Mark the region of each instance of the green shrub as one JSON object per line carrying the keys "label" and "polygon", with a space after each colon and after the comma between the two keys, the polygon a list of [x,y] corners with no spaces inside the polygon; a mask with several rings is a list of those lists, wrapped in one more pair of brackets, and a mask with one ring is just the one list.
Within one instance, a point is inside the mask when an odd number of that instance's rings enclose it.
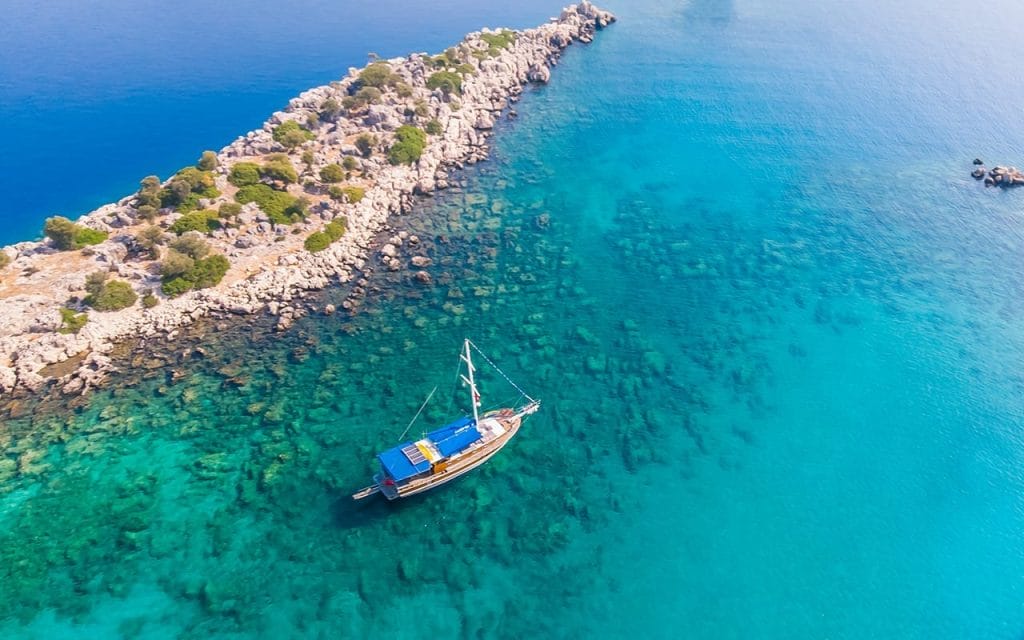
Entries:
{"label": "green shrub", "polygon": [[191,267],[183,273],[174,275],[165,275],[162,285],[162,291],[169,297],[176,297],[190,290],[210,287],[219,283],[231,265],[226,257],[220,254],[215,254],[192,262]]}
{"label": "green shrub", "polygon": [[67,334],[76,333],[82,329],[88,321],[88,317],[86,313],[77,313],[72,309],[64,307],[60,309],[61,325],[58,329],[58,333]]}
{"label": "green shrub", "polygon": [[201,289],[213,286],[220,282],[228,270],[230,266],[228,259],[223,255],[219,254],[215,254],[196,261],[193,269],[188,272],[185,277],[193,282],[193,288],[197,289]]}
{"label": "green shrub", "polygon": [[223,219],[232,219],[241,214],[242,208],[240,204],[233,202],[225,202],[220,205],[219,210],[219,216]]}
{"label": "green shrub", "polygon": [[395,86],[396,94],[401,98],[407,98],[413,96],[413,90],[411,86],[404,82],[398,82]]}
{"label": "green shrub", "polygon": [[203,233],[209,233],[216,229],[220,228],[219,213],[214,210],[203,210],[187,213],[185,214],[170,226],[170,231],[179,235],[192,231]]}
{"label": "green shrub", "polygon": [[360,153],[364,158],[368,158],[372,155],[373,149],[378,143],[377,138],[373,135],[364,133],[357,137],[355,144]]}
{"label": "green shrub", "polygon": [[415,101],[414,115],[421,117],[426,117],[429,112],[429,107],[426,101],[422,99],[419,99]]}
{"label": "green shrub", "polygon": [[85,303],[100,311],[116,311],[133,306],[139,297],[128,283],[120,280],[105,281],[85,298]]}
{"label": "green shrub", "polygon": [[210,172],[217,168],[218,164],[218,159],[214,151],[204,151],[201,156],[196,166],[200,171]]}
{"label": "green shrub", "polygon": [[439,71],[430,75],[425,85],[432,90],[441,89],[444,94],[461,94],[462,82],[463,78],[460,74],[450,71]]}
{"label": "green shrub", "polygon": [[147,309],[150,309],[154,307],[159,303],[159,299],[151,292],[147,292],[142,299],[142,306]]}
{"label": "green shrub", "polygon": [[288,156],[284,154],[274,154],[268,157],[267,162],[258,170],[262,177],[270,180],[279,181],[285,184],[292,184],[298,181],[298,175]]}
{"label": "green shrub", "polygon": [[393,73],[390,65],[386,62],[380,61],[369,65],[360,72],[358,79],[360,84],[364,87],[370,87],[379,89],[397,83],[401,77]]}
{"label": "green shrub", "polygon": [[326,225],[323,231],[317,231],[312,234],[305,240],[304,245],[306,250],[314,253],[324,250],[331,244],[341,238],[344,234],[346,229],[344,220],[340,219],[331,222]]}
{"label": "green shrub", "polygon": [[160,191],[161,207],[173,207],[182,212],[188,212],[196,209],[200,199],[205,198],[210,199],[218,197],[221,193],[216,189],[214,175],[208,171],[203,171],[195,167],[185,167],[176,174],[169,182],[166,188]]}
{"label": "green shrub", "polygon": [[236,200],[243,205],[250,202],[255,202],[272,222],[279,224],[290,224],[305,218],[306,214],[306,205],[304,200],[292,196],[286,192],[275,190],[266,185],[260,184],[242,187],[236,195]]}
{"label": "green shrub", "polygon": [[306,121],[306,127],[310,129],[316,129],[320,124],[320,118],[318,113],[312,112],[307,114]]}
{"label": "green shrub", "polygon": [[391,164],[410,164],[419,160],[426,145],[426,133],[419,128],[409,125],[402,125],[395,131],[395,141],[388,153],[388,158]]}
{"label": "green shrub", "polygon": [[306,142],[315,138],[315,135],[295,121],[289,120],[275,127],[272,134],[274,140],[289,149],[294,148]]}
{"label": "green shrub", "polygon": [[331,238],[325,233],[317,230],[305,239],[304,246],[307,251],[314,253],[324,250],[331,244]]}
{"label": "green shrub", "polygon": [[228,180],[230,183],[238,187],[242,187],[257,184],[260,180],[260,166],[251,162],[239,162],[232,167],[229,173]]}
{"label": "green shrub", "polygon": [[182,295],[193,288],[193,283],[182,277],[177,277],[163,282],[161,288],[162,291],[167,297],[172,298]]}
{"label": "green shrub", "polygon": [[348,185],[340,188],[340,197],[335,199],[346,201],[353,204],[360,202],[365,197],[365,187],[354,185]]}
{"label": "green shrub", "polygon": [[358,168],[358,161],[354,157],[350,156],[345,156],[342,163],[343,168],[348,171],[352,171]]}
{"label": "green shrub", "polygon": [[456,72],[463,76],[468,75],[476,75],[476,69],[473,65],[466,63],[461,63],[456,68]]}
{"label": "green shrub", "polygon": [[346,219],[340,218],[330,222],[325,226],[324,233],[330,238],[332,242],[338,240],[343,236],[346,230]]}
{"label": "green shrub", "polygon": [[93,229],[88,227],[80,226],[74,237],[74,242],[75,248],[99,244],[106,240],[109,234],[106,232]]}
{"label": "green shrub", "polygon": [[425,126],[425,130],[427,134],[433,135],[437,135],[442,133],[443,129],[441,124],[436,118],[429,121]]}
{"label": "green shrub", "polygon": [[341,182],[345,177],[345,172],[343,168],[337,164],[329,164],[321,169],[320,176],[324,182],[333,183]]}
{"label": "green shrub", "polygon": [[510,30],[504,29],[494,34],[483,33],[480,37],[484,42],[488,44],[491,50],[498,49],[508,49],[516,40],[516,33]]}
{"label": "green shrub", "polygon": [[0,250],[0,270],[5,268],[11,263],[11,258],[9,254],[2,250]]}
{"label": "green shrub", "polygon": [[109,236],[106,232],[96,230],[74,223],[62,216],[56,216],[46,219],[44,226],[44,233],[46,237],[50,238],[55,248],[59,250],[66,250],[79,249],[86,246],[99,244]]}

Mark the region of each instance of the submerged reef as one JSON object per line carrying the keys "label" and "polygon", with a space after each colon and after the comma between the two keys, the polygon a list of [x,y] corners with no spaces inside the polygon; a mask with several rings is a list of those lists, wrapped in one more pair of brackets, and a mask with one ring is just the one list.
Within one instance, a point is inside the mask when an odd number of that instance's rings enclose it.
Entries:
{"label": "submerged reef", "polygon": [[[217,153],[209,152],[167,181],[147,177],[138,192],[86,215],[75,222],[51,217],[44,241],[19,243],[0,250],[0,395],[52,388],[76,394],[100,384],[115,367],[111,355],[118,344],[131,339],[175,339],[183,327],[203,318],[268,311],[279,317],[278,328],[284,330],[308,310],[295,300],[332,282],[351,283],[366,263],[368,252],[391,216],[413,211],[413,197],[447,188],[451,171],[486,158],[493,124],[530,82],[546,82],[562,51],[575,41],[590,42],[596,31],[616,20],[611,14],[585,2],[567,7],[549,23],[533,29],[477,31],[440,55],[414,54],[350,69],[343,79],[302,93],[264,123],[262,129],[244,135]],[[121,294],[110,304],[110,290]]]}

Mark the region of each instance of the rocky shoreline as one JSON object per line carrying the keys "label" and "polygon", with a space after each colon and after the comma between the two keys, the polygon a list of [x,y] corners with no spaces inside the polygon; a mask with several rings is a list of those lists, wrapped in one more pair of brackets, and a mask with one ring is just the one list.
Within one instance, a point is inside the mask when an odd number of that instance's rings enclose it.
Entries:
{"label": "rocky shoreline", "polygon": [[[135,194],[83,216],[77,223],[110,234],[104,242],[81,251],[58,252],[50,240],[20,243],[2,249],[12,261],[0,274],[0,397],[19,391],[37,391],[51,385],[66,393],[82,393],[100,382],[115,369],[111,355],[117,344],[134,339],[174,340],[184,326],[217,313],[247,315],[266,311],[278,317],[277,326],[282,331],[309,309],[297,302],[305,292],[321,289],[334,282],[352,283],[354,293],[359,294],[358,272],[367,266],[374,243],[392,215],[411,212],[414,197],[447,188],[450,172],[486,158],[493,125],[529,83],[546,83],[563,50],[575,41],[590,43],[597,30],[615,21],[613,15],[586,2],[567,7],[547,24],[515,33],[514,39],[498,49],[488,43],[499,32],[486,30],[470,34],[456,47],[477,55],[466,56],[459,95],[426,86],[437,64],[425,53],[385,61],[408,89],[405,96],[389,90],[366,108],[312,128],[311,139],[288,150],[273,138],[274,128],[287,121],[310,122],[327,100],[343,100],[357,86],[361,70],[352,68],[342,80],[306,91],[270,117],[261,129],[240,137],[217,154],[216,186],[220,192],[232,192],[227,178],[233,164],[260,160],[269,154],[286,152],[297,166],[303,156],[309,173],[346,158],[357,159],[364,196],[356,202],[337,201],[312,192],[308,218],[293,225],[274,224],[255,204],[244,205],[236,226],[212,231],[207,242],[229,258],[231,267],[219,285],[171,298],[160,296],[157,305],[147,309],[137,304],[121,311],[89,312],[89,321],[78,333],[60,334],[60,309],[84,295],[86,274],[97,270],[110,271],[140,294],[160,289],[160,276],[153,263],[129,258],[135,233],[147,225],[138,217]],[[411,164],[390,164],[381,152],[366,158],[352,143],[364,132],[386,143],[399,127],[426,119],[438,122],[438,132],[430,136],[419,160]],[[425,258],[415,254],[418,239],[400,231],[387,239],[375,256],[384,269],[411,269],[416,279]],[[346,219],[347,233],[320,253],[305,250],[303,238],[339,217]],[[182,216],[173,212],[159,222],[165,229]],[[300,195],[299,184],[289,188]]]}

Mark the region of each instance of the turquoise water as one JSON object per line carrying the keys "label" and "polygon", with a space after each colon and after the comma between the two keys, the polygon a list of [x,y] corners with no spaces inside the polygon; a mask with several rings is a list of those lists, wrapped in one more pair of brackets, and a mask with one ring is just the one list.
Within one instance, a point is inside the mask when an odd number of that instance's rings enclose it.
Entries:
{"label": "turquoise water", "polygon": [[[985,190],[966,175],[975,154],[994,164],[1020,158],[1019,87],[1008,79],[1023,51],[1011,15],[997,19],[964,5],[937,12],[923,2],[820,5],[790,0],[780,6],[748,1],[614,7],[622,19],[588,48],[571,48],[548,87],[527,92],[517,119],[500,125],[493,160],[461,175],[462,184],[394,222],[423,238],[435,286],[415,286],[408,273],[373,273],[358,313],[307,317],[283,335],[263,320],[206,338],[206,356],[174,354],[169,368],[138,369],[72,412],[41,411],[7,421],[0,515],[0,630],[17,637],[512,637],[1020,638],[1024,628],[1024,558],[1020,427],[1023,422],[1020,260],[1024,245],[1020,194]],[[461,394],[449,395],[459,341],[467,334],[546,404],[489,465],[441,490],[400,504],[353,505],[346,496],[367,482],[373,452],[392,443],[433,386],[443,398],[425,411],[428,425],[466,408]],[[500,379],[484,373],[484,397],[497,403],[516,396]],[[344,291],[328,291],[316,303],[339,302]]]}

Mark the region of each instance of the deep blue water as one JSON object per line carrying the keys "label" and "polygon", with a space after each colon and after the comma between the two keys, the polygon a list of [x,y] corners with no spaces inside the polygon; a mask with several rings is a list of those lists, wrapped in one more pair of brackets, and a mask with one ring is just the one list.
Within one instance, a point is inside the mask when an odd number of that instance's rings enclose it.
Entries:
{"label": "deep blue water", "polygon": [[[177,363],[188,375],[177,383],[158,373],[97,395],[84,411],[13,421],[7,457],[19,466],[0,486],[0,600],[10,633],[32,637],[309,637],[451,637],[926,638],[1020,638],[1024,632],[1024,437],[1021,257],[1024,253],[1024,193],[986,190],[968,176],[973,157],[1011,165],[1024,157],[1024,86],[1015,81],[1024,8],[1006,5],[999,16],[970,4],[939,7],[927,2],[693,1],[671,6],[647,0],[613,8],[622,20],[590,46],[570,49],[547,87],[527,93],[517,119],[500,125],[492,161],[464,174],[465,190],[441,195],[401,221],[425,239],[440,285],[426,292],[374,275],[381,288],[353,318],[310,316],[285,336],[229,331],[207,359]],[[352,509],[343,496],[364,483],[373,451],[392,442],[433,384],[447,384],[458,340],[469,333],[547,404],[509,447],[477,474],[409,504]],[[307,51],[302,73],[267,62],[252,73],[235,57],[200,96],[219,113],[218,129],[163,136],[172,160],[146,146],[169,170],[244,130],[305,85],[324,81],[371,49],[383,54],[441,46],[473,25],[538,23],[556,7],[433,8],[396,26],[392,10],[363,18],[351,56],[320,19],[294,40],[267,26],[261,60],[281,62],[292,45]],[[191,100],[182,90],[215,56],[216,46],[173,73],[176,101],[141,127],[163,134]],[[136,75],[97,73],[96,86],[141,82]],[[221,38],[228,20],[210,17],[199,41]],[[128,184],[150,168],[110,171]],[[350,9],[319,7],[344,25]],[[163,23],[176,43],[189,29]],[[116,119],[119,107],[96,107],[96,114]],[[491,376],[483,389],[498,395],[502,382]],[[96,18],[74,20],[75,34]]]}

